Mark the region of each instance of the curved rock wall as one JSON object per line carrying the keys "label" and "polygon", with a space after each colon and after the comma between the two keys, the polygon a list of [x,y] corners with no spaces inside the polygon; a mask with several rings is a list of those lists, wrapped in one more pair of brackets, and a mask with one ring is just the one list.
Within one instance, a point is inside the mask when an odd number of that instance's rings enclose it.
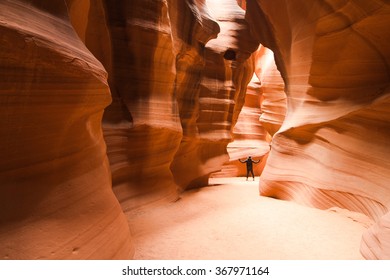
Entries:
{"label": "curved rock wall", "polygon": [[176,69],[175,92],[178,104],[181,125],[183,132],[180,144],[172,162],[170,167],[180,191],[185,189],[192,185],[207,185],[207,173],[200,164],[199,157],[200,152],[198,147],[199,141],[199,132],[197,122],[199,115],[199,102],[200,84],[202,80],[205,67],[205,57],[204,59],[205,46],[210,39],[215,38],[220,31],[220,28],[216,21],[211,16],[205,1],[185,1],[176,0],[170,2],[170,18],[173,23],[172,26],[176,58]]}
{"label": "curved rock wall", "polygon": [[269,152],[269,144],[270,138],[268,133],[258,120],[261,114],[260,108],[262,100],[262,92],[259,80],[255,74],[254,74],[251,81],[248,85],[245,96],[245,102],[233,130],[233,137],[234,141],[228,144],[227,150],[229,154],[230,161],[226,164],[221,172],[218,176],[228,177],[239,176],[246,176],[246,164],[240,163],[238,159],[246,159],[249,155],[255,160],[259,160],[263,163],[254,165],[254,170],[255,176],[259,176],[264,168],[266,154]]}
{"label": "curved rock wall", "polygon": [[[338,207],[361,212],[376,222],[363,236],[361,250],[366,258],[390,259],[389,224],[390,191],[387,184],[390,165],[388,140],[390,128],[389,98],[390,88],[390,35],[387,29],[390,22],[390,5],[385,1],[315,0],[311,1],[263,0],[165,0],[132,1],[86,0],[1,0],[0,5],[0,95],[0,140],[2,157],[0,161],[0,258],[5,259],[107,259],[130,258],[134,251],[126,219],[122,212],[164,199],[174,200],[180,191],[193,187],[206,185],[210,173],[219,170],[228,159],[226,147],[232,140],[232,128],[236,125],[236,140],[248,139],[239,130],[245,126],[246,111],[252,117],[261,114],[260,121],[273,137],[271,151],[259,185],[261,194],[301,202],[323,209]],[[254,139],[266,138],[265,134],[257,133],[260,126],[251,119],[249,128],[256,131]],[[264,47],[255,52],[260,42],[275,53],[275,65]],[[260,81],[261,109],[256,108]],[[251,84],[247,87],[255,71],[256,77]]]}
{"label": "curved rock wall", "polygon": [[[211,17],[218,23],[220,30],[217,37],[208,41],[203,48],[204,66],[197,87],[197,94],[195,98],[196,108],[191,130],[184,134],[183,140],[172,165],[172,169],[176,180],[181,187],[188,188],[207,185],[208,178],[212,172],[220,170],[223,164],[229,160],[226,148],[228,143],[232,141],[232,129],[237,121],[240,110],[243,106],[246,89],[254,70],[254,62],[251,54],[257,47],[257,43],[251,39],[248,27],[244,18],[245,14],[235,0],[224,1],[216,0],[205,1]],[[183,124],[183,129],[187,126]]]}
{"label": "curved rock wall", "polygon": [[[175,199],[178,191],[188,188],[207,185],[208,177],[211,173],[220,169],[222,164],[228,160],[226,146],[231,140],[231,130],[237,119],[242,106],[246,87],[253,72],[253,60],[250,56],[257,46],[250,36],[244,17],[244,12],[235,1],[155,1],[141,1],[131,4],[124,1],[68,1],[72,23],[87,46],[108,70],[113,102],[105,111],[103,126],[111,167],[115,192],[125,210],[135,208],[160,199]],[[107,45],[96,39],[97,29],[111,43]],[[224,58],[226,51],[231,52],[236,58]],[[81,15],[89,13],[87,23]]]}
{"label": "curved rock wall", "polygon": [[260,164],[254,165],[254,170],[255,176],[261,175],[266,163],[272,137],[282,124],[286,113],[286,95],[284,91],[284,82],[275,64],[273,52],[271,50],[260,45],[257,51],[253,53],[253,57],[255,65],[255,72],[250,83],[248,85],[245,97],[245,102],[233,131],[233,135],[234,141],[228,144],[228,151],[230,159],[229,163],[225,164],[222,171],[212,175],[215,176],[224,177],[231,176],[246,176],[246,166],[237,160],[251,155],[257,160],[261,160]]}
{"label": "curved rock wall", "polygon": [[[231,130],[243,105],[246,87],[254,71],[252,53],[258,45],[251,39],[243,12],[236,1],[198,0],[187,1],[171,0],[130,1],[86,0],[27,1],[5,0],[1,2],[1,69],[3,77],[1,91],[2,104],[1,141],[4,156],[0,170],[2,202],[0,237],[3,244],[9,244],[3,251],[3,258],[129,258],[133,251],[128,227],[117,200],[125,211],[164,199],[175,200],[180,191],[190,187],[206,185],[209,174],[219,169],[227,159],[226,146],[231,139]],[[23,240],[32,240],[26,246]]]}
{"label": "curved rock wall", "polygon": [[105,1],[107,22],[111,40],[112,58],[112,66],[110,86],[113,96],[113,102],[106,110],[103,121],[105,139],[107,143],[113,181],[113,189],[125,211],[145,204],[163,199],[174,199],[177,187],[174,183],[169,166],[180,142],[182,133],[176,100],[174,94],[175,68],[175,62],[167,1]]}
{"label": "curved rock wall", "polygon": [[284,82],[276,66],[273,52],[269,49],[261,45],[256,55],[256,75],[260,80],[262,96],[261,97],[261,108],[260,123],[272,137],[280,128],[285,118],[287,105],[286,96],[284,89]]}
{"label": "curved rock wall", "polygon": [[0,2],[0,72],[2,78],[0,82],[0,141],[1,145],[0,174],[0,259],[116,259],[131,258],[133,251],[127,221],[112,191],[110,173],[101,126],[103,110],[111,101],[106,72],[101,64],[85,47],[71,26],[64,1],[23,1],[5,0]]}
{"label": "curved rock wall", "polygon": [[272,143],[272,148],[260,184],[260,194],[286,199],[291,199],[323,209],[335,206],[364,213],[377,222],[364,236],[361,252],[367,258],[390,258],[389,225],[390,190],[388,186],[389,160],[390,149],[387,144],[390,128],[390,112],[389,108],[390,78],[389,64],[390,58],[390,35],[388,28],[390,21],[390,5],[385,1],[287,1],[283,0],[271,1],[247,1],[247,18],[254,34],[260,42],[274,51],[277,65],[285,82],[285,89],[287,96],[287,114],[282,126],[275,134]]}
{"label": "curved rock wall", "polygon": [[[74,7],[75,11],[72,18],[87,46],[104,64],[109,73],[109,81],[113,99],[112,104],[106,109],[103,120],[103,127],[112,173],[114,191],[125,211],[163,199],[175,200],[178,192],[189,187],[206,185],[209,174],[218,169],[226,159],[226,146],[230,138],[231,125],[240,107],[235,108],[235,101],[242,92],[229,89],[219,101],[223,106],[212,111],[208,102],[213,99],[207,97],[208,92],[204,94],[202,83],[207,83],[213,79],[222,84],[234,78],[236,87],[244,88],[248,82],[245,74],[232,78],[232,74],[225,74],[225,68],[232,72],[222,58],[225,50],[219,50],[216,56],[213,47],[208,48],[208,42],[220,32],[220,27],[211,14],[209,1],[154,1],[116,1],[90,2],[89,19],[104,18],[108,29],[94,22],[85,23],[77,17],[77,7],[82,8],[80,2],[71,3],[70,10]],[[232,34],[224,34],[224,41],[233,41],[226,45],[245,51],[241,54],[239,68],[250,55],[250,51],[244,48],[245,42],[238,43],[239,39],[232,40],[244,27],[244,13],[237,5],[235,1],[231,1],[228,9],[223,12],[239,11],[238,15],[228,20]],[[98,40],[94,40],[97,28],[103,34],[108,34],[110,45],[106,46]],[[215,59],[222,63],[222,70],[214,70]],[[211,71],[212,78],[207,77],[207,71]],[[101,9],[102,5],[106,9],[102,16]],[[249,36],[249,31],[238,39]],[[224,113],[225,109],[235,113]]]}

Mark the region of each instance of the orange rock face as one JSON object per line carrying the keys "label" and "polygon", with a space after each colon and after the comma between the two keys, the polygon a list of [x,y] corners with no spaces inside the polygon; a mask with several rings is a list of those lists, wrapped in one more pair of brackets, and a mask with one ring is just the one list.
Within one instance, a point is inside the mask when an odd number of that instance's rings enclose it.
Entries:
{"label": "orange rock face", "polygon": [[390,5],[385,1],[309,0],[261,0],[136,0],[132,1],[88,0],[1,0],[0,5],[0,155],[0,259],[123,259],[132,257],[134,250],[127,221],[123,212],[164,200],[174,200],[186,189],[207,185],[210,174],[221,169],[224,164],[236,164],[234,174],[245,175],[244,166],[236,160],[250,155],[264,159],[256,174],[261,174],[260,194],[293,200],[323,209],[338,207],[363,213],[375,221],[362,237],[361,253],[367,259],[390,259],[390,191],[388,185],[389,168],[390,92]]}
{"label": "orange rock face", "polygon": [[174,181],[178,187],[178,191],[197,185],[207,185],[207,174],[211,172],[203,166],[204,162],[213,157],[213,154],[208,155],[199,148],[199,144],[201,143],[197,121],[199,114],[200,103],[199,99],[200,89],[200,84],[204,76],[205,62],[204,54],[205,50],[205,46],[210,39],[215,38],[220,31],[220,27],[212,17],[205,1],[185,1],[169,1],[169,9],[174,42],[176,78],[175,83],[175,93],[178,104],[178,113],[180,117],[180,124],[182,128],[182,133],[178,148],[170,165],[170,169],[174,177]]}
{"label": "orange rock face", "polygon": [[259,78],[261,86],[261,109],[260,122],[262,127],[272,136],[279,130],[285,118],[287,106],[284,86],[284,82],[276,66],[273,52],[263,46],[260,46],[259,50],[256,54],[256,76]]}
{"label": "orange rock face", "polygon": [[254,165],[254,170],[255,176],[259,176],[264,168],[270,147],[270,143],[275,132],[278,131],[282,124],[286,113],[286,95],[284,91],[284,82],[275,64],[273,52],[265,47],[260,45],[259,49],[252,55],[255,65],[254,74],[251,81],[248,85],[245,97],[245,102],[239,115],[238,120],[233,130],[233,142],[229,143],[227,148],[229,155],[230,161],[223,166],[222,171],[212,175],[217,177],[242,176],[246,176],[246,166],[237,160],[251,156],[261,161],[261,164]]}
{"label": "orange rock face", "polygon": [[[132,254],[129,230],[117,200],[125,211],[164,199],[175,200],[180,191],[190,187],[206,185],[209,174],[219,169],[228,158],[226,146],[231,139],[231,130],[242,107],[246,88],[254,69],[251,54],[258,45],[252,40],[244,18],[244,12],[234,0],[229,2],[196,0],[192,1],[93,1],[58,0],[54,1],[24,1],[10,0],[1,2],[1,70],[4,78],[1,89],[2,104],[1,143],[4,151],[1,169],[2,214],[1,239],[7,247],[2,258],[129,258]],[[28,233],[33,245],[22,252],[19,248],[27,236],[12,234],[18,230]],[[120,232],[108,241],[114,230]]]}
{"label": "orange rock face", "polygon": [[[235,0],[227,1],[207,0],[208,13],[218,24],[220,30],[217,37],[208,41],[202,49],[203,64],[195,80],[192,72],[186,72],[187,79],[192,79],[189,89],[194,89],[193,94],[188,94],[188,87],[180,89],[186,91],[184,99],[180,103],[182,120],[183,132],[183,139],[171,167],[176,181],[181,188],[189,188],[207,185],[208,178],[211,173],[220,170],[223,164],[229,160],[226,147],[232,140],[232,129],[237,121],[239,113],[243,105],[247,86],[252,76],[254,69],[254,63],[251,54],[258,45],[251,39],[247,24],[244,19],[244,11],[237,4]],[[188,112],[192,112],[190,116]]]}
{"label": "orange rock face", "polygon": [[261,173],[265,163],[265,157],[269,151],[269,144],[270,138],[267,132],[261,124],[259,120],[261,113],[262,90],[260,86],[260,82],[256,75],[253,75],[252,79],[247,88],[244,105],[240,113],[236,124],[233,130],[233,141],[228,144],[227,150],[229,154],[229,162],[223,169],[224,172],[218,176],[230,177],[239,176],[246,176],[246,165],[239,162],[239,159],[243,160],[250,156],[255,160],[261,160],[262,164],[257,164],[253,165],[255,176],[259,176]]}
{"label": "orange rock face", "polygon": [[0,176],[0,259],[106,259],[129,258],[133,251],[127,221],[111,188],[110,172],[101,127],[102,111],[111,101],[109,90],[106,80],[107,75],[101,64],[87,49],[75,33],[68,18],[64,1],[0,1],[0,72],[2,78],[0,82],[0,141],[1,145]]}
{"label": "orange rock face", "polygon": [[174,84],[176,76],[171,27],[167,3],[163,1],[133,1],[131,6],[124,1],[111,2],[106,0],[106,14],[108,29],[110,34],[112,50],[112,68],[110,86],[113,97],[113,102],[106,110],[103,121],[104,134],[107,145],[113,180],[113,188],[124,210],[135,208],[162,199],[175,199],[177,186],[173,181],[170,164],[181,140],[182,131],[178,111],[178,106],[174,96]]}
{"label": "orange rock face", "polygon": [[260,194],[286,199],[291,199],[323,209],[335,206],[363,213],[375,220],[376,224],[364,235],[361,252],[367,258],[390,258],[389,233],[389,206],[390,190],[388,186],[389,160],[390,149],[387,143],[390,129],[389,88],[390,34],[387,30],[390,22],[390,6],[384,2],[370,1],[265,1],[259,0],[247,2],[247,16],[255,35],[260,42],[274,51],[277,65],[285,82],[285,89],[287,96],[287,112],[282,127],[275,133],[269,158],[260,183]]}

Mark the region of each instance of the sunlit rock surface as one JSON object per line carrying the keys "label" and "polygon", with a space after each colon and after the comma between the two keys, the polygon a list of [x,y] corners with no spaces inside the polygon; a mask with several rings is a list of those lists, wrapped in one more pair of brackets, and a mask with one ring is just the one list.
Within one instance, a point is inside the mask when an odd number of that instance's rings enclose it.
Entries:
{"label": "sunlit rock surface", "polygon": [[273,52],[265,47],[260,45],[258,50],[253,53],[253,57],[255,65],[255,72],[250,83],[249,83],[245,97],[245,102],[233,131],[233,137],[234,141],[228,144],[228,150],[230,161],[224,165],[221,171],[213,175],[217,177],[238,176],[246,176],[246,165],[239,162],[238,159],[243,159],[251,155],[256,160],[260,160],[261,164],[254,165],[254,170],[255,176],[261,175],[262,171],[265,166],[273,134],[281,127],[286,113],[286,95],[284,91],[284,82],[275,64]]}
{"label": "sunlit rock surface", "polygon": [[0,259],[116,259],[131,258],[133,251],[127,221],[112,191],[110,172],[101,127],[102,111],[111,101],[106,72],[101,64],[88,50],[75,33],[70,23],[64,1],[13,1],[1,0],[0,5],[0,88],[0,153]]}
{"label": "sunlit rock surface", "polygon": [[220,27],[212,17],[205,1],[189,1],[185,2],[177,0],[170,2],[169,11],[172,24],[172,30],[174,42],[174,49],[176,57],[176,70],[175,93],[178,104],[178,112],[182,129],[182,138],[170,166],[172,172],[179,191],[181,191],[192,186],[202,186],[207,185],[207,178],[210,171],[204,169],[204,163],[214,156],[213,154],[203,153],[199,146],[201,141],[197,122],[200,106],[199,102],[200,84],[204,76],[205,62],[204,51],[205,53],[205,46],[210,39],[216,38],[220,31]]}
{"label": "sunlit rock surface", "polygon": [[[226,146],[231,140],[231,131],[243,106],[246,89],[254,70],[251,54],[257,47],[257,43],[251,40],[243,11],[235,1],[159,1],[120,1],[90,0],[22,1],[1,1],[1,70],[4,77],[1,90],[2,102],[1,142],[4,156],[1,170],[2,184],[1,238],[7,246],[2,258],[129,258],[132,254],[129,230],[117,200],[125,212],[161,200],[174,200],[183,189],[206,185],[209,174],[219,169],[227,159]],[[27,234],[33,242],[24,250],[18,250]],[[18,235],[13,234],[16,230],[26,233]]]}
{"label": "sunlit rock surface", "polygon": [[390,33],[388,29],[390,22],[390,7],[388,1],[266,1],[247,1],[247,17],[254,35],[263,44],[274,51],[277,65],[285,82],[285,88],[287,96],[287,111],[285,120],[279,131],[274,135],[271,151],[260,184],[260,194],[286,199],[291,199],[323,209],[335,206],[363,213],[376,221],[375,225],[367,231],[363,238],[361,252],[365,258],[389,258],[390,253],[389,238],[389,224],[390,190],[388,184],[390,164],[390,148],[388,144],[390,129],[389,89]]}
{"label": "sunlit rock surface", "polygon": [[[207,185],[209,174],[220,169],[228,159],[226,146],[232,140],[231,133],[243,104],[246,89],[254,70],[254,60],[251,54],[257,47],[257,42],[252,40],[244,18],[245,13],[234,0],[228,1],[161,1],[157,0],[128,2],[124,1],[74,1],[68,0],[73,25],[85,44],[107,69],[113,102],[106,110],[103,119],[103,129],[112,172],[113,189],[125,211],[163,199],[174,200],[182,189]],[[88,23],[82,16],[85,12],[90,14]],[[106,41],[98,40],[97,32],[103,35]]]}
{"label": "sunlit rock surface", "polygon": [[125,211],[145,204],[163,199],[175,199],[177,186],[174,184],[172,174],[169,167],[180,142],[182,133],[176,100],[174,94],[175,68],[175,61],[167,1],[134,1],[130,3],[126,1],[106,1],[106,18],[111,41],[112,63],[110,86],[113,97],[113,102],[106,110],[103,121],[103,128],[112,172],[113,188]]}
{"label": "sunlit rock surface", "polygon": [[270,138],[267,132],[261,124],[259,120],[261,113],[260,106],[261,108],[262,94],[260,85],[260,81],[254,73],[251,81],[248,85],[245,97],[245,102],[233,131],[233,137],[234,141],[228,144],[227,150],[229,155],[230,161],[223,168],[219,176],[227,177],[238,176],[246,176],[246,164],[240,163],[239,159],[243,160],[250,156],[255,160],[259,160],[263,163],[253,165],[255,176],[259,176],[261,173],[265,163],[265,157],[269,151],[269,144]]}
{"label": "sunlit rock surface", "polygon": [[[207,0],[206,4],[210,15],[218,24],[220,30],[217,37],[208,41],[202,49],[203,65],[201,72],[197,72],[199,68],[187,73],[190,84],[188,88],[193,91],[185,94],[185,98],[180,103],[182,117],[183,139],[171,167],[176,181],[181,188],[188,188],[205,186],[211,173],[220,170],[223,164],[229,160],[226,148],[227,144],[232,141],[232,129],[238,118],[239,113],[243,105],[247,86],[252,76],[254,69],[254,62],[250,54],[257,48],[256,43],[252,40],[244,17],[245,13],[237,4],[235,0],[224,1],[216,0]],[[196,109],[188,111],[182,110],[189,107]],[[201,75],[190,78],[194,74]]]}
{"label": "sunlit rock surface", "polygon": [[256,75],[260,81],[261,87],[261,110],[260,121],[263,128],[272,136],[279,130],[285,118],[287,105],[286,102],[286,95],[284,89],[284,82],[276,66],[273,52],[261,45],[256,55],[256,66],[255,71]]}
{"label": "sunlit rock surface", "polygon": [[0,140],[2,157],[0,163],[0,259],[112,259],[131,258],[134,251],[128,226],[122,211],[133,210],[159,201],[176,200],[183,190],[206,185],[210,174],[221,169],[229,159],[227,147],[231,141],[230,159],[237,164],[236,174],[244,174],[244,166],[235,160],[250,154],[268,159],[260,183],[260,194],[299,202],[323,209],[344,209],[363,213],[372,220],[372,225],[362,237],[361,253],[366,258],[390,259],[389,214],[389,112],[390,10],[388,1],[362,1],[332,0],[323,1],[251,0],[137,0],[133,1],[87,0],[0,0]]}

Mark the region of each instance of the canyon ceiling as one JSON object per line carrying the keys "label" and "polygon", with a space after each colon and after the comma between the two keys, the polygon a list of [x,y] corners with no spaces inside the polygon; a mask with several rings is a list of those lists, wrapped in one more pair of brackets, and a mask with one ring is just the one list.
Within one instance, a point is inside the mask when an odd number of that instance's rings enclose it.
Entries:
{"label": "canyon ceiling", "polygon": [[124,212],[162,201],[174,201],[187,189],[206,186],[210,175],[218,171],[220,176],[237,176],[245,172],[237,160],[251,154],[261,160],[259,194],[294,201],[322,209],[336,208],[363,213],[372,219],[372,226],[362,235],[361,252],[366,259],[390,259],[390,145],[390,1],[386,0],[246,0],[0,0],[0,238],[0,259],[129,259],[134,255],[134,245]]}

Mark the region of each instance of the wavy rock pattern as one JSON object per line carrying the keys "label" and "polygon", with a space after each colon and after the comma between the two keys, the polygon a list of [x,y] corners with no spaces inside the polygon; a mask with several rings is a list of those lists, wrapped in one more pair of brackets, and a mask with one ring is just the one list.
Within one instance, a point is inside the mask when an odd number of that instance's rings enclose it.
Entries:
{"label": "wavy rock pattern", "polygon": [[[362,238],[361,253],[368,259],[390,259],[390,228],[388,175],[390,167],[388,139],[390,128],[390,34],[387,29],[390,22],[390,5],[388,1],[372,0],[353,1],[341,0],[310,1],[264,0],[146,0],[123,1],[97,0],[1,0],[0,5],[0,98],[0,153],[0,259],[114,259],[131,258],[134,250],[124,211],[165,199],[175,200],[181,190],[206,185],[210,174],[218,170],[228,159],[226,147],[232,140],[232,130],[235,125],[234,139],[242,144],[249,139],[259,145],[268,139],[263,127],[273,136],[272,147],[260,184],[260,194],[301,202],[323,209],[342,208],[363,213],[374,221]],[[245,149],[237,150],[240,158]],[[244,132],[246,126],[253,134]],[[259,43],[265,45],[257,51]]]}
{"label": "wavy rock pattern", "polygon": [[[206,185],[209,174],[219,169],[227,159],[226,146],[231,140],[231,130],[237,119],[242,106],[246,87],[253,72],[253,59],[248,59],[258,44],[250,40],[250,34],[244,18],[244,12],[234,0],[229,2],[223,1],[141,1],[130,4],[124,1],[110,2],[88,1],[90,6],[69,0],[72,22],[87,46],[108,70],[113,102],[105,111],[103,126],[113,178],[114,191],[126,211],[162,199],[175,199],[178,190]],[[108,47],[95,38],[96,29],[111,41]],[[83,22],[81,8],[89,11],[90,22]],[[106,19],[106,28],[93,19]],[[233,53],[236,58],[224,58],[226,51]]]}
{"label": "wavy rock pattern", "polygon": [[130,4],[126,1],[105,1],[107,23],[111,40],[112,62],[112,68],[110,86],[113,97],[113,102],[106,110],[103,121],[103,128],[112,172],[113,188],[124,210],[135,208],[145,204],[163,199],[175,199],[177,187],[174,183],[169,167],[180,141],[182,133],[177,105],[174,95],[175,67],[175,57],[172,51],[173,46],[167,1],[134,1]]}
{"label": "wavy rock pattern", "polygon": [[5,0],[0,2],[0,72],[2,78],[0,82],[0,141],[1,145],[0,174],[0,259],[115,259],[132,257],[133,251],[127,221],[111,188],[110,173],[101,126],[103,109],[111,102],[106,73],[100,62],[87,50],[74,31],[70,23],[64,1],[19,1]]}
{"label": "wavy rock pattern", "polygon": [[[246,88],[254,69],[251,54],[257,47],[257,42],[251,41],[243,10],[234,1],[200,0],[185,1],[173,0],[126,1],[86,0],[27,1],[7,0],[1,2],[1,69],[4,79],[1,90],[2,105],[1,140],[4,155],[0,172],[2,180],[2,212],[0,239],[7,245],[2,258],[130,258],[133,250],[126,221],[117,200],[125,211],[164,199],[175,200],[180,190],[206,184],[210,173],[219,169],[227,159],[226,146],[231,139],[231,130],[237,119],[242,106]],[[22,251],[20,247],[27,234],[33,245]],[[18,229],[26,235],[14,235]],[[111,189],[111,178],[116,199]]]}
{"label": "wavy rock pattern", "polygon": [[259,78],[261,86],[261,110],[260,123],[272,137],[280,128],[285,118],[287,105],[286,100],[286,95],[284,89],[284,82],[276,66],[273,52],[261,45],[256,55],[256,76]]}
{"label": "wavy rock pattern", "polygon": [[255,64],[255,72],[250,83],[249,83],[245,97],[245,102],[233,131],[233,135],[234,141],[228,144],[228,151],[230,159],[229,163],[225,164],[221,172],[212,175],[215,177],[246,176],[246,167],[237,160],[240,158],[246,158],[249,154],[260,160],[262,164],[254,165],[254,172],[256,176],[261,175],[262,171],[265,166],[273,134],[281,127],[286,113],[286,95],[284,91],[284,82],[275,64],[272,51],[260,45],[259,49],[253,53],[253,57]]}
{"label": "wavy rock pattern", "polygon": [[218,176],[228,177],[241,176],[246,176],[246,165],[239,162],[238,159],[244,159],[251,155],[256,160],[261,160],[262,164],[258,164],[254,165],[254,170],[255,176],[259,176],[261,173],[265,163],[265,157],[269,151],[269,144],[270,138],[267,132],[261,124],[259,120],[261,113],[260,109],[262,98],[262,92],[259,79],[254,74],[251,81],[248,85],[245,97],[245,103],[240,113],[236,124],[233,130],[233,137],[234,141],[228,144],[227,150],[229,154],[230,161],[224,167],[222,171]]}
{"label": "wavy rock pattern", "polygon": [[220,31],[220,27],[212,17],[206,5],[205,1],[185,1],[170,1],[170,18],[173,23],[172,28],[175,43],[176,67],[175,93],[177,98],[181,125],[183,134],[181,140],[170,167],[179,190],[183,190],[193,185],[207,185],[207,175],[210,171],[204,169],[201,160],[206,160],[213,155],[202,154],[198,146],[200,142],[197,121],[199,114],[199,104],[200,84],[202,80],[205,66],[204,49],[208,41],[216,37]]}
{"label": "wavy rock pattern", "polygon": [[[198,80],[192,80],[190,86],[185,90],[194,89],[192,95],[187,93],[180,103],[182,120],[183,134],[183,139],[171,167],[177,183],[183,189],[206,185],[210,174],[221,169],[222,166],[229,158],[225,147],[232,141],[231,131],[237,121],[238,115],[243,105],[246,89],[254,70],[251,54],[257,47],[256,43],[250,39],[249,30],[244,18],[245,14],[234,0],[229,1],[210,0],[206,1],[209,15],[218,23],[220,30],[217,37],[208,41],[202,49],[203,65],[194,70],[202,69]],[[188,79],[194,75],[194,71],[187,73]]]}
{"label": "wavy rock pattern", "polygon": [[390,190],[388,186],[389,160],[390,149],[387,144],[390,128],[390,112],[389,108],[390,78],[389,64],[390,58],[390,34],[387,30],[390,22],[390,6],[387,1],[266,1],[247,1],[247,18],[256,37],[266,46],[274,51],[277,65],[286,84],[287,102],[287,112],[285,120],[279,131],[274,135],[272,147],[260,186],[260,192],[264,195],[287,199],[291,199],[323,209],[335,206],[363,213],[376,221],[363,237],[361,252],[365,258],[389,258],[389,225]]}

